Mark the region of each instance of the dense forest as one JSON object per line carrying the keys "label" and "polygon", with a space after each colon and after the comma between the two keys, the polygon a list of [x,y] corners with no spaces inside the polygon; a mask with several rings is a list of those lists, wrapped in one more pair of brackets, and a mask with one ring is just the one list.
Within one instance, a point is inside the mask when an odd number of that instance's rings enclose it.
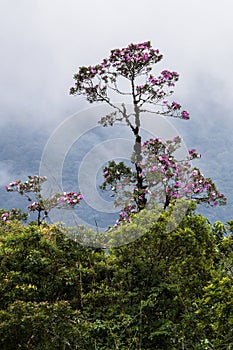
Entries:
{"label": "dense forest", "polygon": [[233,349],[232,264],[233,255],[232,222],[225,226],[220,222],[210,225],[207,219],[190,209],[178,228],[172,232],[166,230],[170,212],[165,212],[147,233],[132,243],[108,251],[89,248],[76,242],[56,226],[44,224],[40,226],[33,224],[26,226],[18,222],[2,224],[0,238],[0,286],[1,290],[0,305],[0,342],[2,350],[25,349],[107,349],[201,349]]}

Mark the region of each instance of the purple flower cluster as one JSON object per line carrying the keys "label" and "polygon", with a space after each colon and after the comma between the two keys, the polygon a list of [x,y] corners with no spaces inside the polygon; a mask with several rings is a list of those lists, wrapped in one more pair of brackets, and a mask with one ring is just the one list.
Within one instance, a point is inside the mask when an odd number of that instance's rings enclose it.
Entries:
{"label": "purple flower cluster", "polygon": [[63,195],[58,197],[57,202],[60,204],[67,204],[73,207],[78,204],[79,204],[82,199],[84,199],[83,195],[79,192],[80,193],[69,191],[71,192],[64,192]]}
{"label": "purple flower cluster", "polygon": [[9,219],[9,214],[10,213],[7,212],[3,213],[0,217],[0,221],[7,222]]}
{"label": "purple flower cluster", "polygon": [[189,150],[188,151],[190,156],[190,160],[197,158],[201,158],[201,154],[197,153],[195,149],[191,149]]}
{"label": "purple flower cluster", "polygon": [[178,73],[173,71],[174,72],[167,71],[169,70],[163,70],[165,71],[161,71],[163,72],[161,73],[164,79],[167,80],[173,80],[175,77],[175,80],[178,80],[179,76],[179,74]]}
{"label": "purple flower cluster", "polygon": [[28,210],[32,212],[43,210],[45,209],[43,208],[42,210],[42,206],[41,203],[37,202],[33,202],[33,203],[27,206]]}
{"label": "purple flower cluster", "polygon": [[120,49],[116,49],[112,50],[109,58],[109,62],[115,69],[117,74],[121,75],[129,79],[130,79],[144,73],[148,73],[151,69],[151,65],[155,64],[161,60],[163,56],[160,54],[158,49],[153,49],[149,40],[147,42],[136,44],[129,44],[126,48]]}
{"label": "purple flower cluster", "polygon": [[122,209],[119,215],[119,217],[116,222],[114,226],[115,227],[116,227],[125,223],[131,222],[130,221],[133,215],[137,213],[136,207],[135,204],[130,204],[128,205]]}
{"label": "purple flower cluster", "polygon": [[195,168],[194,168],[191,173],[190,178],[190,182],[187,187],[193,194],[193,196],[198,203],[203,202],[208,204],[212,206],[222,205],[226,204],[226,198],[223,194],[218,191],[215,185],[211,179],[209,178],[205,178],[203,174],[201,173],[199,169]]}
{"label": "purple flower cluster", "polygon": [[39,175],[36,175],[32,176],[28,176],[28,180],[23,183],[21,180],[19,180],[11,182],[10,183],[7,187],[6,185],[5,188],[8,192],[12,192],[15,191],[23,195],[24,193],[31,192],[37,193],[41,191],[41,184],[47,180],[47,179],[44,175],[44,177],[37,176]]}
{"label": "purple flower cluster", "polygon": [[171,87],[175,86],[175,82],[178,81],[179,77],[179,75],[177,72],[165,70],[163,71],[162,71],[160,76],[158,77],[156,77],[150,74],[147,78],[148,83],[152,86],[161,86],[166,85],[170,87]]}
{"label": "purple flower cluster", "polygon": [[187,197],[196,201],[199,203],[206,203],[214,206],[218,205],[223,205],[227,202],[225,196],[217,190],[215,185],[210,178],[205,178],[198,168],[192,168],[191,161],[196,158],[200,158],[202,156],[193,149],[189,150],[189,155],[184,160],[179,161],[175,158],[173,153],[180,147],[181,141],[181,137],[177,137],[171,140],[164,142],[160,139],[151,139],[143,144],[143,152],[145,159],[143,163],[143,174],[147,183],[147,190],[151,197],[156,193],[156,198],[164,198],[164,193],[172,200],[179,198],[185,198]]}

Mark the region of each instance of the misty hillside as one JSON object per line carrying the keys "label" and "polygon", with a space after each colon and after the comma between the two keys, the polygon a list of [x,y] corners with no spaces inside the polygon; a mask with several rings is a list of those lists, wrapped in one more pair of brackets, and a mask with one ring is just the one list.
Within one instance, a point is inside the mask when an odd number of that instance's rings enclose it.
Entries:
{"label": "misty hillside", "polygon": [[[221,128],[217,128],[214,122],[215,118],[212,119],[208,118],[206,128],[202,121],[195,119],[186,123],[178,121],[174,123],[184,140],[188,148],[195,148],[202,154],[202,158],[194,163],[194,166],[199,167],[206,177],[211,177],[216,183],[219,190],[225,194],[228,199],[228,203],[226,207],[208,208],[199,207],[199,211],[208,217],[211,222],[218,220],[225,222],[232,219],[233,190],[231,185],[232,181],[233,165],[228,156],[233,153],[233,146],[231,140],[231,132],[227,125],[222,124]],[[19,179],[25,181],[28,175],[38,174],[42,153],[50,134],[40,130],[29,128],[25,129],[22,125],[14,126],[6,124],[2,130],[0,141],[0,162],[1,166],[0,171],[0,207],[7,209],[15,207],[25,210],[28,203],[25,198],[15,193],[6,193],[4,186],[11,181]],[[107,134],[112,134],[112,130],[104,128],[104,132],[97,135],[91,135],[85,138],[78,143],[73,145],[64,163],[63,186],[63,190],[78,190],[77,172],[80,163],[86,152],[103,137]],[[117,216],[116,214],[106,215],[98,212],[85,203],[82,203],[79,209],[79,217],[89,224],[93,225],[97,222],[99,227],[105,227],[114,223]],[[106,199],[108,194],[101,195]],[[101,182],[101,173],[98,180]],[[190,123],[192,132],[190,134]]]}

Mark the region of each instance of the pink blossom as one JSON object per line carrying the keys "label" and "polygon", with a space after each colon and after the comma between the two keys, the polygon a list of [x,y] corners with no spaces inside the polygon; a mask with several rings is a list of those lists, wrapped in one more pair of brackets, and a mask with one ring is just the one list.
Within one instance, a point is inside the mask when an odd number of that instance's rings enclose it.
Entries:
{"label": "pink blossom", "polygon": [[183,119],[187,120],[190,119],[189,114],[187,111],[183,111],[181,115]]}
{"label": "pink blossom", "polygon": [[165,70],[161,72],[161,73],[166,80],[171,79],[172,79],[172,75],[171,72],[167,71],[169,70]]}
{"label": "pink blossom", "polygon": [[181,105],[176,102],[173,101],[172,103],[172,107],[174,110],[182,108],[181,107]]}

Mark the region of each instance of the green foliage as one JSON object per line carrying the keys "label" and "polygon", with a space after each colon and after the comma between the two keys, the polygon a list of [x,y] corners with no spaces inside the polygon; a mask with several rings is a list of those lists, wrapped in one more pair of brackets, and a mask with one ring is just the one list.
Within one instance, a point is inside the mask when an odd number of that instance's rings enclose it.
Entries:
{"label": "green foliage", "polygon": [[46,302],[33,302],[15,301],[5,310],[0,310],[0,316],[1,328],[0,326],[1,349],[5,350],[26,349],[48,350],[61,349],[80,349],[80,343],[83,350],[85,347],[85,342],[82,338],[87,329],[88,322],[82,320],[79,311],[73,310],[68,302],[60,301],[52,303]]}
{"label": "green foliage", "polygon": [[233,291],[232,276],[225,277],[221,278],[218,276],[215,280],[211,281],[204,289],[204,294],[201,299],[198,300],[197,304],[198,308],[196,312],[197,316],[197,330],[203,332],[211,345],[210,349],[233,349],[233,302],[232,304],[233,296]]}
{"label": "green foliage", "polygon": [[17,223],[8,223],[8,231],[1,232],[0,257],[1,270],[0,277],[0,302],[1,308],[5,308],[16,300],[36,302],[55,302],[59,300],[71,300],[79,307],[81,303],[80,266],[84,268],[89,265],[88,249],[84,248],[68,238],[53,226],[44,226],[40,228],[36,226],[23,226]]}
{"label": "green foliage", "polygon": [[[55,226],[41,225],[33,225],[25,226],[16,222],[9,222],[0,232],[0,348],[4,350],[23,349],[49,350],[56,349],[109,350],[114,349],[160,350],[175,349],[232,349],[233,344],[232,323],[232,271],[233,243],[230,222],[227,227],[220,223],[211,226],[204,217],[196,214],[190,209],[178,227],[172,231],[168,230],[171,220],[172,210],[164,211],[155,221],[154,212],[140,212],[138,217],[147,215],[149,225],[138,239],[129,244],[109,250],[109,255],[99,249],[93,249],[83,246],[71,239]],[[121,226],[122,234],[135,229],[135,221]],[[113,231],[111,239],[116,239],[117,231]],[[139,225],[138,229],[144,228]]]}

